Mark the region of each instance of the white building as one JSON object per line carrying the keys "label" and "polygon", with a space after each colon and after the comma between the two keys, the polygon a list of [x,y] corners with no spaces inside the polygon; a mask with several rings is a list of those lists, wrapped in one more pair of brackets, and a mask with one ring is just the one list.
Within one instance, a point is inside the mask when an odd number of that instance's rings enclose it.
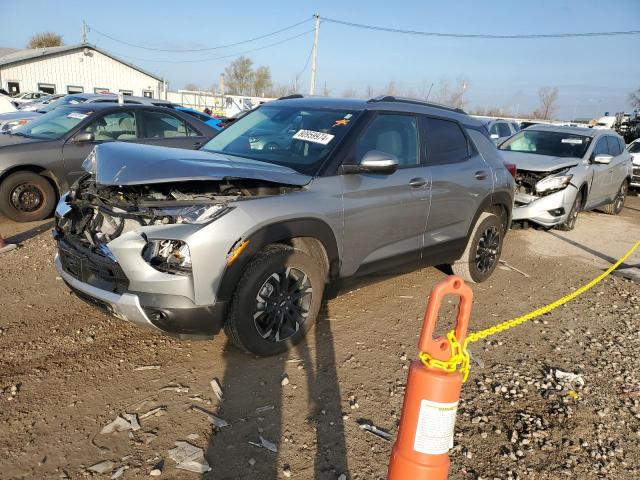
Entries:
{"label": "white building", "polygon": [[163,79],[119,58],[100,48],[87,44],[79,44],[57,47],[21,50],[0,48],[0,87],[12,94],[28,91],[42,91],[48,93],[102,93],[107,92],[156,98],[164,97]]}

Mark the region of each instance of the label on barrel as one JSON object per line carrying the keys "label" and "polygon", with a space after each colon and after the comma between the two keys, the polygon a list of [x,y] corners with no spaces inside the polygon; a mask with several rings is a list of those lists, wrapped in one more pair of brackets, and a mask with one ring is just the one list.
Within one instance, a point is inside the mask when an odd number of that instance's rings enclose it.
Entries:
{"label": "label on barrel", "polygon": [[420,453],[433,455],[447,453],[449,449],[453,447],[454,429],[455,425],[458,402],[446,403],[435,402],[428,400],[421,400],[420,409],[413,449]]}

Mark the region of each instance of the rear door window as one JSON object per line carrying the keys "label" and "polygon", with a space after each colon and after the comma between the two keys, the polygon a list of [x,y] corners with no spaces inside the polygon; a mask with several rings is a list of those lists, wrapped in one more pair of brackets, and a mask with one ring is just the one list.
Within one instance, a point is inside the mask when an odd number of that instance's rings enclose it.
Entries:
{"label": "rear door window", "polygon": [[511,131],[508,125],[504,122],[498,122],[497,125],[498,133],[499,137],[506,137],[511,135]]}
{"label": "rear door window", "polygon": [[141,114],[143,122],[143,138],[171,138],[182,137],[197,136],[200,134],[192,129],[185,121],[174,116],[169,113],[145,110]]}
{"label": "rear door window", "polygon": [[466,160],[469,155],[469,147],[467,139],[460,127],[456,122],[440,119],[425,117],[427,161],[430,164],[442,164],[460,162]]}

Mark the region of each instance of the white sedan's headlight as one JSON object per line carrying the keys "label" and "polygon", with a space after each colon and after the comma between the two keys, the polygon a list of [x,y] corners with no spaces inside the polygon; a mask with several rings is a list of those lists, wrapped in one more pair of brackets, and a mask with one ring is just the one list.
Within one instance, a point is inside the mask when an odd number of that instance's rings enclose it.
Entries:
{"label": "white sedan's headlight", "polygon": [[566,174],[567,170],[565,170],[552,175],[551,175],[543,179],[536,183],[535,188],[537,193],[548,193],[559,190],[564,189],[568,185],[571,180],[573,176],[572,174]]}

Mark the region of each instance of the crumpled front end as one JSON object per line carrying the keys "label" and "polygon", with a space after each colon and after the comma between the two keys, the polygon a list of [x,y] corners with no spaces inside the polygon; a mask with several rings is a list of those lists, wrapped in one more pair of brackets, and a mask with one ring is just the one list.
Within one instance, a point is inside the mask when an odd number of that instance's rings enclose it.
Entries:
{"label": "crumpled front end", "polygon": [[571,182],[572,175],[568,174],[568,167],[552,172],[538,172],[522,170],[518,170],[516,176],[516,189],[513,213],[513,220],[528,220],[543,226],[550,227],[564,223],[568,217],[579,190]]}
{"label": "crumpled front end", "polygon": [[57,208],[54,235],[58,245],[56,267],[61,277],[81,298],[119,317],[147,327],[181,336],[210,336],[222,329],[227,301],[216,298],[217,291],[227,267],[227,258],[241,238],[238,232],[248,231],[254,222],[241,208],[237,208],[238,202],[255,197],[281,194],[300,187],[282,185],[253,179],[172,181],[161,183],[133,185],[102,185],[96,182],[94,175],[86,174],[62,197]]}

